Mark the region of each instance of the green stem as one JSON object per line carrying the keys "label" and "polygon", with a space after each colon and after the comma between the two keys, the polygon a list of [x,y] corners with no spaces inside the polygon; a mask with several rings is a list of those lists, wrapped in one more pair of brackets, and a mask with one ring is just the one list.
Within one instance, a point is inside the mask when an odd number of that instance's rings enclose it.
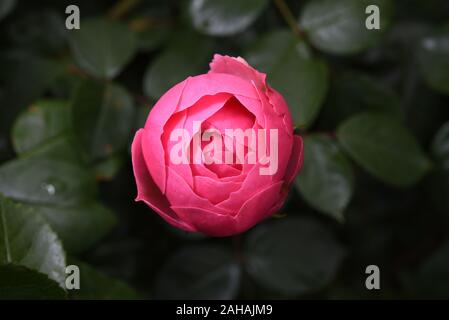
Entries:
{"label": "green stem", "polygon": [[296,20],[293,14],[287,5],[284,0],[274,0],[274,2],[279,11],[283,18],[290,28],[291,30],[295,35],[297,37],[301,40],[305,38],[305,33],[300,29]]}

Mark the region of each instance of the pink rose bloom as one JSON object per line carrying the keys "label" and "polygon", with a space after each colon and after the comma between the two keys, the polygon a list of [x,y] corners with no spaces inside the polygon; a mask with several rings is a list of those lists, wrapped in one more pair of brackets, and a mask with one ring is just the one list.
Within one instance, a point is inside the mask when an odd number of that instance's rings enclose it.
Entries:
{"label": "pink rose bloom", "polygon": [[[132,162],[138,193],[136,201],[143,201],[170,224],[185,231],[200,232],[212,236],[228,236],[246,231],[262,220],[274,214],[282,207],[290,187],[302,164],[303,156],[303,146],[301,137],[294,134],[291,116],[284,98],[266,83],[266,75],[252,68],[245,60],[216,54],[212,62],[208,73],[188,78],[168,90],[153,107],[143,128],[136,133],[132,146]],[[236,139],[241,131],[255,134],[242,139]],[[195,147],[195,143],[199,143],[199,148]]]}

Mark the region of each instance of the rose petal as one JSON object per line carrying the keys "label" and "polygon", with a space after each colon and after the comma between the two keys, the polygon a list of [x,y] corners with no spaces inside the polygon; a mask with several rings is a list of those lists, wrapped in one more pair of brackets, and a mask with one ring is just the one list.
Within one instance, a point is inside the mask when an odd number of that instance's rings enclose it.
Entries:
{"label": "rose petal", "polygon": [[194,125],[193,121],[198,121],[200,123],[222,108],[232,95],[225,93],[221,93],[216,95],[203,97],[190,108],[175,113],[169,118],[164,127],[163,133],[161,138],[163,147],[165,151],[165,164],[173,169],[193,188],[193,181],[191,165],[193,158],[186,158],[187,163],[174,164],[171,160],[171,151],[174,146],[179,144],[180,140],[174,141],[169,140],[173,130],[186,130],[189,136],[189,140],[185,141],[186,145],[185,145],[187,157],[191,157],[190,152],[190,145],[194,135],[198,133],[198,129],[202,128],[200,124],[194,133]]}
{"label": "rose petal", "polygon": [[[287,104],[285,100],[281,94],[275,90],[270,87],[268,87],[267,96],[270,104],[272,105],[275,112],[282,117],[284,124],[285,128],[293,128],[293,123],[289,109]],[[290,130],[286,132],[291,135],[294,133]]]}
{"label": "rose petal", "polygon": [[165,166],[169,166],[173,169],[193,188],[193,179],[188,156],[188,152],[186,152],[186,156],[185,163],[174,163],[171,158],[171,151],[173,147],[179,143],[183,143],[185,148],[188,150],[188,145],[190,142],[190,140],[184,141],[183,140],[171,141],[170,137],[172,132],[176,129],[183,129],[183,126],[186,120],[186,112],[181,112],[179,113],[175,113],[168,121],[164,127],[164,132],[161,138],[163,147],[165,151]]}
{"label": "rose petal", "polygon": [[189,82],[191,78],[190,77],[185,80],[177,84],[168,90],[157,102],[153,107],[150,112],[145,125],[145,129],[150,128],[161,130],[166,122],[176,110],[178,107],[182,93]]}
{"label": "rose petal", "polygon": [[286,127],[285,123],[286,123],[285,117],[290,117],[290,114],[288,112],[281,116],[276,113],[273,106],[269,102],[267,97],[263,92],[257,91],[261,102],[263,107],[265,119],[265,125],[263,128],[268,132],[272,129],[276,129],[278,134],[278,168],[276,174],[272,178],[273,183],[283,178],[283,174],[285,171],[289,161],[291,153],[293,140],[293,126]]}
{"label": "rose petal", "polygon": [[292,153],[288,167],[287,167],[284,180],[285,180],[286,186],[290,186],[290,185],[293,181],[301,168],[303,163],[303,142],[302,138],[298,135],[294,135]]}
{"label": "rose petal", "polygon": [[285,196],[282,195],[281,192],[283,181],[280,181],[260,191],[244,203],[239,212],[237,213],[236,218],[238,222],[237,231],[242,232],[250,228],[262,220],[270,216],[275,212],[274,210],[279,208],[285,200]]}
{"label": "rose petal", "polygon": [[195,207],[176,206],[172,207],[179,217],[193,225],[197,230],[210,236],[222,237],[232,235],[246,231],[257,223],[274,213],[273,208],[277,208],[279,200],[283,200],[279,196],[282,184],[281,181],[261,191],[247,201],[237,214],[236,216],[224,215],[218,214],[214,211]]}
{"label": "rose petal", "polygon": [[[261,166],[260,164],[255,164],[252,168],[246,177],[242,184],[241,188],[237,191],[230,194],[229,198],[216,205],[217,207],[222,209],[231,211],[236,208],[240,208],[247,200],[249,198],[253,196],[265,188],[265,187],[273,184],[272,176],[266,175],[260,175],[259,170]],[[236,212],[233,213],[236,214]]]}
{"label": "rose petal", "polygon": [[237,58],[215,54],[211,63],[210,64],[210,73],[220,73],[231,74],[239,77],[245,79],[250,82],[253,81],[259,89],[264,91],[266,87],[265,83],[266,81],[266,74],[260,72],[250,66],[243,58],[239,57]]}
{"label": "rose petal", "polygon": [[224,135],[226,129],[234,130],[236,129],[240,129],[244,130],[252,127],[255,119],[254,115],[247,110],[235,97],[231,97],[233,98],[228,99],[225,105],[219,110],[214,113],[205,120],[205,124],[210,124],[210,126],[218,130]]}
{"label": "rose petal", "polygon": [[186,183],[184,179],[177,174],[174,170],[167,166],[167,181],[166,196],[169,202],[172,207],[195,207],[202,208],[216,212],[217,214],[228,215],[230,214],[229,210],[217,208],[206,198],[200,196],[195,193],[190,186]]}
{"label": "rose petal", "polygon": [[164,194],[165,192],[166,176],[164,155],[165,155],[161,140],[161,136],[163,132],[163,126],[176,109],[184,89],[189,79],[186,80],[174,86],[164,94],[154,106],[150,112],[144,127],[148,132],[143,139],[143,147],[145,160],[155,183]]}
{"label": "rose petal", "polygon": [[257,93],[251,83],[239,77],[230,74],[208,73],[189,78],[184,89],[184,91],[176,111],[181,111],[192,106],[202,97],[208,95],[215,95],[219,93],[229,93],[235,96],[241,96],[253,99],[258,99]]}
{"label": "rose petal", "polygon": [[198,231],[210,236],[220,237],[229,236],[237,233],[236,220],[230,215],[224,215],[218,214],[214,211],[202,208],[190,207],[171,207],[183,221],[184,220],[195,225],[195,227]]}
{"label": "rose petal", "polygon": [[142,138],[142,145],[143,155],[148,169],[154,181],[163,194],[165,193],[166,185],[166,176],[165,153],[159,135],[152,131],[151,127],[146,128],[148,129],[143,129]]}
{"label": "rose petal", "polygon": [[215,95],[208,95],[203,97],[198,101],[191,107],[185,110],[186,114],[186,118],[183,127],[189,132],[191,136],[198,132],[193,132],[193,121],[197,121],[204,122],[212,116],[218,112],[224,107],[225,107],[230,98],[232,98],[232,95],[228,93],[219,93]]}
{"label": "rose petal", "polygon": [[195,184],[195,192],[202,197],[210,200],[214,204],[221,202],[229,197],[230,193],[237,191],[240,187],[242,183],[232,182],[226,182],[202,176],[197,176],[194,178]]}
{"label": "rose petal", "polygon": [[[228,164],[222,164],[212,163],[204,166],[205,167],[216,174],[219,179],[230,178],[236,177],[240,175],[242,171]],[[232,182],[235,179],[231,179]]]}
{"label": "rose petal", "polygon": [[137,186],[138,194],[135,201],[143,201],[169,223],[174,226],[186,231],[196,231],[192,226],[185,221],[180,220],[174,211],[170,207],[166,198],[157,187],[148,171],[142,152],[142,137],[144,129],[140,129],[135,136],[132,145],[132,161],[134,174]]}

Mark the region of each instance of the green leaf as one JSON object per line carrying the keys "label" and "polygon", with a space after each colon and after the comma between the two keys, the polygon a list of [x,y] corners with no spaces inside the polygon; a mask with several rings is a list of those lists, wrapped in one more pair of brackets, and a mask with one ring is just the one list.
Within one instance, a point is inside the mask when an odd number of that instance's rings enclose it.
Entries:
{"label": "green leaf", "polygon": [[366,74],[352,71],[345,71],[335,77],[329,93],[329,97],[323,109],[320,120],[333,129],[344,120],[357,113],[364,111],[385,112],[399,119],[402,117],[400,107],[400,101],[398,96],[388,87],[383,84],[381,79],[377,79]]}
{"label": "green leaf", "polygon": [[118,172],[122,167],[124,163],[124,160],[122,154],[115,154],[96,164],[94,170],[95,176],[97,180],[109,180],[113,179]]}
{"label": "green leaf", "polygon": [[424,81],[420,76],[419,71],[415,63],[410,62],[407,73],[411,76],[407,81],[407,87],[401,99],[402,100],[401,107],[404,111],[407,125],[413,134],[421,144],[426,145],[431,141],[438,127],[442,125],[447,118],[447,104],[443,96],[439,94],[427,86]]}
{"label": "green leaf", "polygon": [[296,184],[300,190],[301,194],[310,205],[320,211],[330,215],[340,221],[343,221],[343,213],[350,200],[353,193],[353,177],[350,164],[335,142],[327,136],[321,135],[311,135],[304,138],[304,163],[300,173],[296,180]]}
{"label": "green leaf", "polygon": [[148,29],[143,30],[138,32],[138,40],[139,50],[144,51],[149,51],[154,50],[161,46],[165,42],[172,31],[170,27],[163,25],[155,25]]}
{"label": "green leaf", "polygon": [[84,300],[91,299],[100,300],[98,299],[110,300],[114,300],[118,299],[123,300],[140,299],[139,295],[136,291],[120,280],[114,279],[99,272],[87,264],[77,260],[72,260],[70,263],[78,266],[80,270],[80,289],[70,291],[70,296],[75,299],[80,299]]}
{"label": "green leaf", "polygon": [[190,0],[189,13],[195,27],[199,31],[209,35],[222,36],[226,36],[235,34],[245,29],[254,22],[267,4],[268,0],[248,0],[244,1],[236,0]]}
{"label": "green leaf", "polygon": [[426,181],[427,192],[430,202],[435,210],[442,213],[445,217],[449,211],[449,197],[447,196],[449,193],[449,122],[446,122],[437,132],[432,142],[431,147],[432,156],[436,161],[435,169]]}
{"label": "green leaf", "polygon": [[1,111],[0,122],[0,128],[3,124],[8,131],[18,111],[29,105],[36,99],[41,96],[44,92],[64,70],[64,64],[60,62],[42,58],[26,52],[18,51],[0,52],[0,83],[3,85],[0,96],[0,105],[5,107],[5,112]]}
{"label": "green leaf", "polygon": [[156,279],[155,290],[155,294],[156,298],[169,299],[231,299],[236,297],[239,288],[240,280],[240,269],[234,260],[230,252],[220,247],[209,245],[190,247],[184,248],[174,254],[165,264]]}
{"label": "green leaf", "polygon": [[48,205],[52,205],[60,207],[67,207],[86,202],[96,193],[96,188],[95,181],[90,171],[77,159],[71,156],[75,153],[69,141],[63,138],[60,138],[30,153],[25,154],[19,158],[3,164],[0,168],[0,191],[8,197],[31,204]]}
{"label": "green leaf", "polygon": [[45,142],[58,136],[70,129],[70,110],[67,102],[60,100],[42,100],[33,104],[18,117],[14,125],[12,132],[12,139],[15,151],[19,154],[37,147]]}
{"label": "green leaf", "polygon": [[435,169],[429,174],[429,178],[425,179],[426,185],[426,193],[428,201],[427,206],[433,210],[431,211],[438,212],[445,221],[445,225],[449,225],[449,196],[448,198],[449,190],[449,168],[447,167],[435,166]]}
{"label": "green leaf", "polygon": [[53,206],[40,205],[38,206],[32,205],[35,211],[45,218],[58,235],[62,241],[66,250],[71,253],[80,253],[89,248],[111,231],[117,222],[117,217],[108,209],[99,203],[91,202],[90,203],[82,204],[73,207],[61,208]]}
{"label": "green leaf", "polygon": [[5,17],[13,10],[16,5],[16,0],[2,0],[0,3],[0,21]]}
{"label": "green leaf", "polygon": [[344,256],[344,250],[329,230],[316,221],[309,218],[288,217],[269,225],[263,225],[254,230],[250,235],[246,244],[246,269],[256,282],[266,288],[288,296],[295,296],[315,292],[330,283],[335,276]]}
{"label": "green leaf", "polygon": [[40,147],[24,153],[17,159],[6,163],[0,167],[0,192],[15,200],[23,203],[23,205],[45,217],[51,226],[58,234],[68,250],[75,253],[84,251],[110,231],[115,224],[116,219],[113,213],[95,202],[96,186],[94,177],[77,151],[73,146],[74,141],[65,137],[59,137],[45,143]]}
{"label": "green leaf", "polygon": [[170,46],[154,59],[148,67],[145,73],[143,87],[145,94],[155,99],[159,99],[166,91],[177,83],[182,81],[189,76],[196,75],[205,72],[213,52],[213,43],[209,40],[188,32],[184,32],[179,35],[178,33],[171,41]]}
{"label": "green leaf", "polygon": [[[352,54],[360,52],[369,47],[377,43],[388,26],[392,11],[393,3],[389,0],[318,0],[308,2],[302,12],[300,19],[300,24],[302,28],[306,30],[308,37],[314,46],[326,52],[337,54]],[[380,29],[368,30],[364,24],[369,15],[365,13],[366,7],[370,5],[378,5],[380,13]]]}
{"label": "green leaf", "polygon": [[102,78],[113,78],[119,74],[127,63],[131,60],[137,49],[137,36],[125,25],[118,22],[110,21],[100,18],[96,18],[80,22],[82,27],[78,30],[70,30],[70,41],[72,53],[78,65],[86,72],[94,76]]}
{"label": "green leaf", "polygon": [[433,140],[432,145],[432,153],[435,158],[441,163],[443,168],[449,169],[449,122],[446,122],[438,131]]}
{"label": "green leaf", "polygon": [[22,265],[40,272],[59,283],[60,287],[64,287],[65,279],[65,253],[62,247],[61,243],[56,234],[45,221],[44,219],[31,209],[20,205],[0,195],[0,265],[9,264],[15,264]]}
{"label": "green leaf", "polygon": [[407,285],[411,287],[419,297],[429,299],[436,299],[447,298],[449,294],[449,243],[446,242],[424,261],[414,273],[409,275],[406,279]]}
{"label": "green leaf", "polygon": [[313,122],[318,114],[326,94],[328,86],[328,70],[326,64],[321,60],[313,58],[309,49],[305,43],[296,39],[288,30],[279,30],[270,33],[259,40],[250,48],[246,55],[247,61],[257,69],[268,74],[267,80],[269,85],[284,95],[287,102],[292,113],[295,124],[301,127],[309,127]]}
{"label": "green leaf", "polygon": [[62,54],[66,47],[67,31],[65,24],[65,20],[64,11],[58,11],[44,7],[39,10],[31,10],[25,14],[19,15],[18,19],[13,20],[10,24],[6,26],[8,37],[14,47],[19,47],[30,52],[33,51],[54,56]]}
{"label": "green leaf", "polygon": [[424,38],[420,43],[418,54],[418,59],[420,70],[429,86],[441,93],[449,94],[449,25],[441,31]]}
{"label": "green leaf", "polygon": [[337,137],[339,141],[353,159],[362,167],[373,175],[385,182],[395,186],[402,187],[410,186],[419,181],[429,170],[431,166],[431,162],[421,149],[415,139],[403,125],[396,120],[387,115],[371,113],[363,113],[352,117],[340,125],[337,131]]}
{"label": "green leaf", "polygon": [[40,299],[66,299],[66,292],[55,282],[47,277],[46,275],[19,265],[8,264],[0,266],[0,299],[31,299],[35,300]]}
{"label": "green leaf", "polygon": [[82,142],[89,154],[91,159],[95,159],[104,158],[113,154],[126,148],[129,142],[134,119],[134,108],[132,99],[126,90],[122,87],[111,83],[105,85],[91,81],[85,81],[79,87],[75,95],[72,107],[72,119],[75,132]]}

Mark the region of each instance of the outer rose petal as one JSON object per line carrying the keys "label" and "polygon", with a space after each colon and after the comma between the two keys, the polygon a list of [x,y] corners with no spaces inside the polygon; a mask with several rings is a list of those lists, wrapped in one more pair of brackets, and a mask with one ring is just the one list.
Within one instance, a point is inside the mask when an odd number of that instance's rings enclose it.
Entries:
{"label": "outer rose petal", "polygon": [[258,90],[259,98],[262,104],[264,112],[265,118],[265,124],[264,129],[278,129],[278,169],[277,173],[272,176],[272,182],[278,181],[283,178],[283,174],[288,163],[290,157],[292,146],[293,126],[286,127],[285,125],[286,121],[285,118],[290,117],[290,113],[286,113],[281,116],[276,113],[273,106],[269,102],[267,96],[262,92]]}
{"label": "outer rose petal", "polygon": [[229,93],[237,97],[241,96],[257,100],[258,98],[256,91],[250,82],[236,76],[228,74],[208,73],[188,78],[182,95],[176,111],[181,111],[194,105],[201,97],[209,95],[215,95],[219,93]]}
{"label": "outer rose petal", "polygon": [[146,122],[145,127],[152,134],[146,134],[146,146],[143,147],[145,158],[147,164],[155,183],[164,194],[165,192],[166,175],[164,161],[164,152],[161,141],[161,136],[163,132],[163,127],[168,119],[177,107],[182,93],[186,84],[187,80],[186,80],[173,87],[164,94],[154,106],[150,112]]}
{"label": "outer rose petal", "polygon": [[182,177],[181,177],[172,169],[168,166],[167,177],[167,181],[166,196],[171,207],[177,207],[179,206],[204,208],[204,209],[213,211],[221,215],[229,215],[230,211],[225,209],[221,209],[216,207],[207,199],[201,197],[195,193]]}
{"label": "outer rose petal", "polygon": [[285,201],[285,197],[281,194],[282,190],[283,180],[264,189],[256,194],[251,198],[245,202],[239,211],[236,217],[239,223],[240,232],[246,230],[250,228],[262,220],[272,215],[274,212],[272,211],[274,207],[276,208]]}
{"label": "outer rose petal", "polygon": [[287,186],[290,186],[296,176],[301,168],[302,167],[304,155],[303,154],[303,142],[302,138],[298,135],[294,135],[292,154],[290,160],[289,164],[286,171],[284,180]]}
{"label": "outer rose petal", "polygon": [[146,166],[142,151],[142,136],[144,132],[144,129],[140,129],[135,136],[132,145],[132,157],[133,169],[138,191],[136,201],[143,201],[169,223],[174,226],[186,231],[198,231],[187,223],[179,219],[175,212],[171,209],[165,196],[163,195],[154,182]]}
{"label": "outer rose petal", "polygon": [[194,207],[171,207],[178,215],[182,219],[192,224],[198,231],[211,236],[215,236],[219,237],[228,236],[243,232],[247,230],[259,222],[273,213],[272,210],[267,210],[267,208],[272,208],[278,204],[282,182],[279,182],[261,191],[248,200],[240,210],[236,216],[226,215],[220,215],[213,211]]}
{"label": "outer rose petal", "polygon": [[250,66],[243,58],[239,57],[237,58],[215,54],[211,63],[210,64],[210,73],[222,73],[231,74],[239,77],[245,79],[250,82],[254,82],[258,89],[265,91],[266,85],[266,74],[260,72]]}
{"label": "outer rose petal", "polygon": [[218,214],[214,211],[209,210],[200,208],[190,207],[173,207],[173,210],[177,213],[180,218],[191,223],[195,224],[195,228],[199,231],[210,236],[214,236],[219,237],[232,235],[237,233],[236,225],[236,221],[232,216],[228,215],[222,215]]}
{"label": "outer rose petal", "polygon": [[[275,112],[279,115],[283,115],[284,126],[287,128],[293,128],[293,123],[288,106],[285,100],[281,94],[275,90],[270,87],[269,88],[267,92],[267,95],[269,102],[273,107]],[[288,131],[291,132],[292,135],[292,131]]]}
{"label": "outer rose petal", "polygon": [[[248,198],[254,195],[265,187],[273,183],[272,180],[272,176],[267,175],[261,176],[259,173],[260,164],[255,164],[245,178],[240,189],[230,194],[229,198],[218,204],[217,205],[218,208],[229,210],[235,210],[235,208],[240,209],[242,205],[246,202]],[[234,215],[238,213],[234,211]]]}

